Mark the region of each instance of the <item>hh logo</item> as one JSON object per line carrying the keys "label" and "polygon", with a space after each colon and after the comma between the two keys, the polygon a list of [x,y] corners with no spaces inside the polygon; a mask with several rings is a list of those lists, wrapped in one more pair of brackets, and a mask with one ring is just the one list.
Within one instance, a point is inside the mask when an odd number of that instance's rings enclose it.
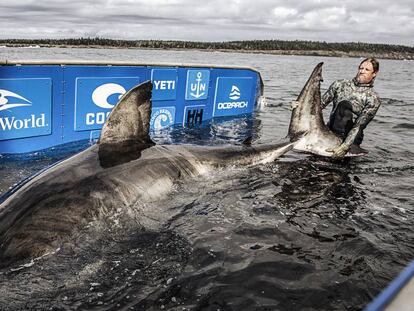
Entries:
{"label": "hh logo", "polygon": [[112,109],[127,90],[139,83],[139,78],[135,77],[125,78],[121,77],[103,78],[93,78],[86,77],[84,78],[76,78],[75,111],[75,131],[94,130],[98,130],[103,126]]}
{"label": "hh logo", "polygon": [[184,112],[184,116],[183,125],[186,126],[192,126],[200,124],[203,122],[203,114],[205,109],[205,105],[201,105],[197,106],[186,106]]}
{"label": "hh logo", "polygon": [[150,127],[155,130],[160,130],[169,126],[174,125],[175,117],[175,107],[153,107],[152,109],[152,113],[150,121]]}
{"label": "hh logo", "polygon": [[188,70],[187,75],[186,91],[185,100],[200,100],[208,98],[208,91],[210,75],[210,70]]}
{"label": "hh logo", "polygon": [[51,79],[45,78],[39,79],[8,79],[0,80],[0,140],[46,135],[51,134],[51,97],[52,83]]}

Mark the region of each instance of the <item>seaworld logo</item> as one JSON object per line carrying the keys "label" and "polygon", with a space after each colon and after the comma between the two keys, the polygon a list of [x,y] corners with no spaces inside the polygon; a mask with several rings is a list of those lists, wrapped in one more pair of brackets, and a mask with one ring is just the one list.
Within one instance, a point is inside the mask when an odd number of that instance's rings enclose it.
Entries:
{"label": "seaworld logo", "polygon": [[29,118],[19,119],[18,119],[14,117],[10,117],[0,118],[0,129],[4,131],[7,130],[17,130],[35,128],[39,128],[48,126],[46,123],[46,117],[44,113],[43,113],[38,117],[37,117],[33,114],[31,114]]}
{"label": "seaworld logo", "polygon": [[[12,108],[24,106],[31,106],[32,102],[22,96],[18,94],[4,89],[0,89],[0,111]],[[16,98],[23,101],[24,102],[19,102],[9,103],[9,98],[7,97]]]}
{"label": "seaworld logo", "polygon": [[[17,118],[16,116],[8,117],[0,117],[0,129],[4,131],[38,128],[47,127],[46,120],[46,116],[44,112],[39,115],[31,114],[27,117],[23,118]],[[0,89],[0,111],[18,107],[32,106],[32,102],[24,97],[18,94],[4,89]],[[8,101],[13,98],[21,100],[16,102],[10,102]]]}
{"label": "seaworld logo", "polygon": [[170,126],[174,124],[175,111],[175,107],[167,107],[165,108],[153,108],[153,113],[151,117],[150,122],[151,126],[156,130],[159,130],[166,127]]}

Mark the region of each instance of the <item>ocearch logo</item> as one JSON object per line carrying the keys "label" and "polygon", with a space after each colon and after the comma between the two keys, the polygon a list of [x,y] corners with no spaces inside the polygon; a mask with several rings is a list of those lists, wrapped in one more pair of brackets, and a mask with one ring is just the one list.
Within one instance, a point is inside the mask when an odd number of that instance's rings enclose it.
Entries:
{"label": "ocearch logo", "polygon": [[[114,83],[108,83],[101,85],[94,90],[92,94],[92,100],[95,105],[101,108],[106,109],[111,109],[116,105],[110,103],[109,100],[111,96],[118,94],[117,101],[122,97],[122,95],[126,93],[126,89],[122,86],[118,84]],[[104,124],[106,120],[110,113],[110,111],[105,112],[92,112],[86,113],[86,125],[93,125],[97,124],[100,125]]]}
{"label": "ocearch logo", "polygon": [[218,77],[216,80],[216,85],[214,103],[213,112],[213,116],[228,116],[245,113],[249,113],[252,108],[250,102],[253,94],[252,94],[254,83],[253,79],[250,77]]}
{"label": "ocearch logo", "polygon": [[232,85],[231,90],[229,94],[229,99],[233,100],[232,101],[226,102],[219,102],[217,106],[218,110],[238,109],[242,109],[247,108],[249,102],[245,101],[236,101],[241,98],[241,94],[240,90],[236,85]]}
{"label": "ocearch logo", "polygon": [[233,100],[238,100],[241,96],[240,90],[237,86],[233,85],[232,86],[231,91],[229,95],[229,98]]}
{"label": "ocearch logo", "polygon": [[[4,89],[0,89],[0,111],[5,110],[12,108],[24,106],[31,106],[32,102],[20,95],[16,93]],[[9,103],[9,97],[14,98],[16,98],[24,102],[21,102]]]}

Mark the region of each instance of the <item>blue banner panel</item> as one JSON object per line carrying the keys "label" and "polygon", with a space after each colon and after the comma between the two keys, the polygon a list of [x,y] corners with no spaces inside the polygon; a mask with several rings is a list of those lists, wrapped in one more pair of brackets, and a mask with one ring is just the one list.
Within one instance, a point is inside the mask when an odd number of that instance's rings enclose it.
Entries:
{"label": "blue banner panel", "polygon": [[166,100],[176,100],[177,80],[177,69],[153,69],[151,75],[151,80],[153,84],[152,95],[152,99],[161,101]]}
{"label": "blue banner panel", "polygon": [[157,130],[177,124],[190,127],[202,124],[214,117],[237,115],[254,112],[258,98],[262,93],[260,76],[257,71],[246,68],[223,68],[216,66],[192,66],[176,65],[108,64],[99,63],[81,64],[76,62],[54,63],[49,61],[45,64],[17,63],[8,63],[0,66],[0,153],[17,153],[34,151],[79,140],[87,139],[94,143],[99,137],[100,131],[110,112],[121,96],[130,89],[141,82],[152,79],[153,84],[152,101],[151,130]]}
{"label": "blue banner panel", "polygon": [[80,77],[76,79],[75,106],[75,131],[83,131],[100,129],[105,122],[107,117],[121,96],[131,88],[139,83],[139,77],[107,77],[103,78],[85,77]]}
{"label": "blue banner panel", "polygon": [[174,106],[170,106],[172,107],[154,107],[152,108],[152,112],[150,120],[150,128],[154,130],[159,130],[161,129],[175,124],[175,112],[176,110]]}
{"label": "blue banner panel", "polygon": [[254,82],[252,78],[246,77],[219,77],[217,79],[215,95],[213,116],[227,116],[238,115],[252,112],[254,104],[252,97],[254,86]]}
{"label": "blue banner panel", "polygon": [[52,80],[48,78],[36,78],[30,79],[24,78],[22,79],[0,79],[0,140],[39,136],[47,135],[51,134],[52,93]]}
{"label": "blue banner panel", "polygon": [[199,100],[206,99],[208,96],[210,74],[210,70],[187,70],[186,90],[185,99],[188,100]]}

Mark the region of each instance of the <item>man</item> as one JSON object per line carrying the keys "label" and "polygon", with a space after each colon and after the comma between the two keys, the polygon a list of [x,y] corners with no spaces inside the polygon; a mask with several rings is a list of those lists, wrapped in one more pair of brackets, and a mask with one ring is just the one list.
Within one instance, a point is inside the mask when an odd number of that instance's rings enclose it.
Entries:
{"label": "man", "polygon": [[351,80],[338,80],[334,82],[323,96],[321,101],[322,109],[326,108],[330,102],[333,102],[333,106],[328,123],[328,127],[339,136],[343,138],[342,144],[338,147],[330,150],[335,158],[342,158],[348,151],[352,144],[360,145],[363,139],[363,131],[365,128],[374,117],[380,105],[380,101],[378,96],[373,90],[373,84],[379,70],[379,62],[374,58],[367,58],[360,63],[356,77]]}

